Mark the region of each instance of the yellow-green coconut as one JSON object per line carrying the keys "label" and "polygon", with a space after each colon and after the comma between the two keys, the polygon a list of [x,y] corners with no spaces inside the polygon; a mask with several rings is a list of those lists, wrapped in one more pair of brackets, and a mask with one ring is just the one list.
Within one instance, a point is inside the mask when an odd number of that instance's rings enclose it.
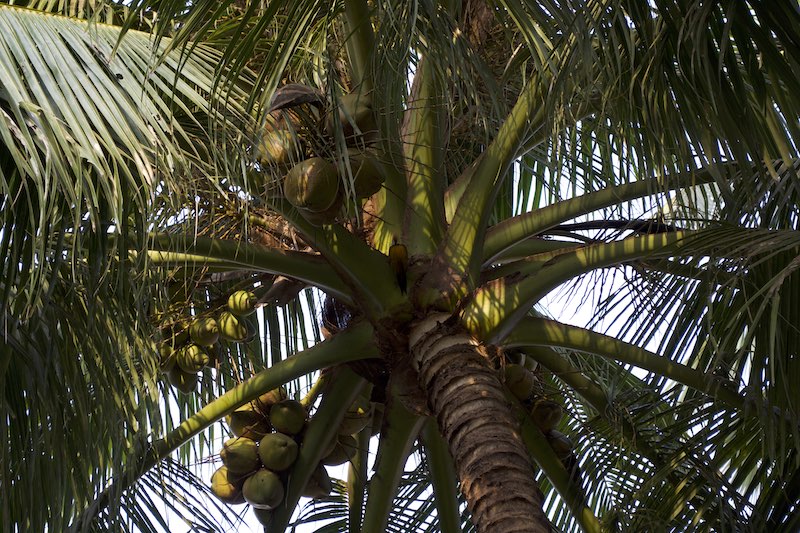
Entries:
{"label": "yellow-green coconut", "polygon": [[[348,145],[365,144],[373,141],[377,138],[378,128],[371,97],[358,92],[354,92],[340,96],[335,112],[338,117],[338,122]],[[329,113],[326,118],[326,129],[329,135],[334,136],[337,126],[334,113]]]}
{"label": "yellow-green coconut", "polygon": [[164,342],[159,347],[159,356],[160,354],[159,364],[162,372],[167,373],[176,365],[176,350],[174,350],[170,343]]}
{"label": "yellow-green coconut", "polygon": [[506,387],[510,390],[515,397],[521,400],[525,400],[533,393],[536,380],[535,375],[522,365],[514,364],[507,364],[504,369]]}
{"label": "yellow-green coconut", "polygon": [[274,473],[269,470],[262,468],[247,478],[243,486],[243,494],[247,502],[256,508],[263,509],[273,509],[279,505],[283,501],[285,490],[280,478]]}
{"label": "yellow-green coconut", "polygon": [[272,517],[272,510],[266,509],[260,509],[255,507],[251,507],[254,515],[261,525],[266,526],[268,525]]}
{"label": "yellow-green coconut", "polygon": [[257,298],[254,293],[244,290],[239,290],[230,295],[227,302],[227,307],[229,312],[237,316],[248,316],[256,311]]}
{"label": "yellow-green coconut", "polygon": [[563,410],[560,404],[550,400],[540,399],[535,401],[530,413],[532,420],[543,433],[547,433],[555,429],[563,416]]}
{"label": "yellow-green coconut", "polygon": [[232,505],[246,503],[242,493],[242,487],[245,480],[243,476],[231,474],[226,466],[222,466],[214,472],[211,478],[211,489],[216,497],[225,503]]}
{"label": "yellow-green coconut", "polygon": [[276,431],[290,435],[296,435],[302,430],[305,423],[307,412],[301,403],[295,400],[283,400],[271,406],[269,416],[270,422]]}
{"label": "yellow-green coconut", "polygon": [[189,394],[195,391],[198,381],[198,377],[196,373],[189,373],[182,370],[176,365],[168,372],[167,376],[170,383],[181,392],[185,394]]}
{"label": "yellow-green coconut", "polygon": [[380,190],[386,177],[386,171],[384,166],[374,153],[370,151],[363,152],[352,149],[348,151],[350,168],[352,172],[354,192],[357,198],[366,198],[373,195]]}
{"label": "yellow-green coconut", "polygon": [[176,355],[176,363],[184,372],[191,373],[197,373],[210,363],[210,356],[206,350],[196,344],[189,344],[178,351]]}
{"label": "yellow-green coconut", "polygon": [[278,129],[270,131],[266,131],[263,136],[257,148],[257,156],[261,165],[268,166],[276,166],[285,165],[300,159],[302,152],[302,141],[298,136],[288,129]]}
{"label": "yellow-green coconut", "polygon": [[287,390],[282,386],[281,386],[261,395],[252,402],[252,406],[266,417],[268,417],[272,406],[273,405],[287,399],[288,395]]}
{"label": "yellow-green coconut", "polygon": [[243,437],[235,437],[227,440],[224,444],[223,449],[219,452],[224,465],[228,467],[229,472],[244,475],[256,471],[260,466],[260,460],[258,450],[258,444],[253,440]]}
{"label": "yellow-green coconut", "polygon": [[371,422],[373,409],[371,403],[365,398],[359,398],[347,410],[337,431],[341,435],[351,435],[361,431]]}
{"label": "yellow-green coconut", "polygon": [[281,472],[286,470],[293,465],[298,456],[298,445],[292,437],[282,433],[271,433],[264,436],[259,443],[258,448],[258,454],[264,467],[275,472]]}
{"label": "yellow-green coconut", "polygon": [[574,447],[572,441],[564,434],[555,430],[553,430],[545,435],[550,446],[553,450],[558,458],[563,461],[571,455]]}
{"label": "yellow-green coconut", "polygon": [[340,465],[351,460],[354,457],[357,450],[357,440],[351,435],[339,435],[332,451],[322,458],[321,463],[330,466]]}
{"label": "yellow-green coconut", "polygon": [[312,474],[305,486],[301,494],[302,496],[315,499],[329,496],[333,487],[331,479],[323,464],[319,464]]}
{"label": "yellow-green coconut", "polygon": [[246,404],[225,417],[231,431],[235,436],[248,438],[257,441],[271,431],[271,426],[268,419],[260,412],[254,409],[251,404]]}
{"label": "yellow-green coconut", "polygon": [[323,213],[335,206],[340,195],[340,181],[336,166],[321,157],[314,157],[305,160],[293,166],[284,179],[283,186],[284,195],[289,203],[302,210],[314,213]]}
{"label": "yellow-green coconut", "polygon": [[232,313],[228,311],[223,311],[220,315],[218,319],[219,334],[221,338],[229,341],[240,342],[244,341],[248,337],[248,332],[245,324],[241,321]]}
{"label": "yellow-green coconut", "polygon": [[203,317],[194,320],[189,329],[190,336],[193,342],[201,346],[210,346],[217,342],[219,335],[218,325],[215,319],[208,317]]}

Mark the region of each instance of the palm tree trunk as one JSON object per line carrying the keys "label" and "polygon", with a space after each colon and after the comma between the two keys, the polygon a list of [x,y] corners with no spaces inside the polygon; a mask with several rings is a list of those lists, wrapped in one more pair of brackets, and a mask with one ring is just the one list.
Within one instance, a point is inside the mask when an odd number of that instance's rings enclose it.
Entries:
{"label": "palm tree trunk", "polygon": [[534,479],[534,470],[518,430],[518,424],[512,415],[496,371],[492,368],[484,348],[471,336],[458,326],[444,323],[449,315],[433,314],[414,324],[409,337],[412,359],[419,374],[420,387],[427,393],[428,404],[449,447],[472,518],[480,533],[550,533],[550,525],[542,510],[542,495]]}

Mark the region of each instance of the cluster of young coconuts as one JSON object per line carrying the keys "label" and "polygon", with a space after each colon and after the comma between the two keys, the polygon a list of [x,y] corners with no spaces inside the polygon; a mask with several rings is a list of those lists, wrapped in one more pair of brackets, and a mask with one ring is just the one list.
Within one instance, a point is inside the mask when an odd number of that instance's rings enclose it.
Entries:
{"label": "cluster of young coconuts", "polygon": [[[385,178],[385,169],[376,154],[369,147],[377,139],[377,124],[370,96],[356,92],[341,96],[335,110],[328,111],[324,121],[324,127],[329,139],[333,139],[337,130],[341,131],[348,148],[343,160],[336,163],[323,156],[332,150],[307,150],[303,138],[297,135],[291,120],[277,118],[266,129],[257,150],[261,166],[280,170],[289,168],[282,180],[283,196],[310,223],[318,226],[334,222],[341,211],[345,197],[366,198],[379,191]],[[353,180],[345,179],[347,172],[340,172],[348,167]]]}
{"label": "cluster of young coconuts", "polygon": [[563,410],[560,404],[544,397],[541,393],[539,380],[531,370],[520,364],[511,363],[505,365],[503,371],[505,385],[509,390],[529,411],[530,418],[546,437],[548,443],[562,463],[570,470],[573,466],[573,444],[567,436],[555,429],[563,417]]}
{"label": "cluster of young coconuts", "polygon": [[227,308],[215,316],[201,316],[194,319],[187,328],[161,344],[160,348],[161,368],[167,375],[168,381],[181,392],[188,394],[195,390],[198,380],[198,373],[211,363],[212,358],[209,348],[222,339],[233,342],[245,342],[256,332],[249,329],[244,319],[254,313],[257,299],[251,291],[239,290],[230,295],[227,302]]}
{"label": "cluster of young coconuts", "polygon": [[[225,442],[219,455],[223,464],[211,477],[211,491],[222,501],[231,505],[249,503],[258,521],[266,525],[270,519],[272,510],[283,502],[289,471],[296,461],[302,443],[308,415],[307,410],[301,402],[287,398],[286,390],[281,387],[263,395],[254,401],[244,405],[225,418],[233,437]],[[365,398],[356,401],[347,411],[337,433],[304,489],[301,496],[312,498],[321,498],[329,495],[332,490],[332,482],[325,468],[326,465],[340,465],[352,459],[357,449],[357,441],[353,435],[363,430],[372,420],[372,406]]]}

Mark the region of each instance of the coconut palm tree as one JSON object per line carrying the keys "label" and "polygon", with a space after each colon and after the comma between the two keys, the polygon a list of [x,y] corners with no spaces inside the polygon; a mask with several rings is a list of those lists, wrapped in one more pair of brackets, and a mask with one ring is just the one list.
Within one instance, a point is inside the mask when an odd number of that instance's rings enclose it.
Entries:
{"label": "coconut palm tree", "polygon": [[[329,530],[479,532],[798,530],[800,489],[797,374],[800,357],[798,155],[800,95],[800,13],[796,5],[765,0],[700,2],[618,0],[465,2],[410,0],[86,3],[39,1],[0,4],[0,240],[3,349],[0,361],[0,433],[9,444],[0,453],[0,528],[4,531],[166,530],[177,515],[203,531],[236,526],[238,508],[215,502],[197,471],[217,457],[219,436],[234,430],[236,412],[259,413],[263,395],[284,385],[311,415],[298,436],[299,457],[280,479],[281,495],[270,510],[254,511],[268,531],[284,531],[311,479],[321,484],[319,463],[350,442],[348,479],[317,489],[298,521],[335,519]],[[555,318],[547,306],[557,294],[567,310],[591,305],[592,319],[577,326]],[[204,333],[194,330],[213,317],[219,322]]]}

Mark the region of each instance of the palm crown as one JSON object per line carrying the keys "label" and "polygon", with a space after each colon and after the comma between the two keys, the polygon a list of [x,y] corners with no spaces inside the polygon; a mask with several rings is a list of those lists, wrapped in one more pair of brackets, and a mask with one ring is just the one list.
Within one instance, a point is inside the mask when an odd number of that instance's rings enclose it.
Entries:
{"label": "palm crown", "polygon": [[[299,444],[297,460],[280,472],[281,496],[256,514],[270,531],[282,531],[331,449],[352,442],[350,476],[325,504],[305,513],[308,520],[341,515],[333,527],[366,532],[390,528],[493,531],[604,530],[796,530],[800,522],[796,374],[800,340],[797,161],[800,18],[796,6],[765,1],[708,3],[608,0],[574,2],[280,1],[256,3],[197,1],[132,5],[34,2],[24,8],[0,3],[0,176],[3,333],[0,428],[11,446],[1,452],[2,530],[83,530],[122,527],[159,530],[154,491],[175,511],[210,529],[219,517],[201,510],[206,489],[187,466],[216,452],[217,421],[240,410],[261,411],[257,398],[286,384],[312,416],[290,439]],[[572,308],[593,295],[597,300],[593,323],[578,328],[550,317],[540,301],[558,288]],[[374,471],[367,470],[371,434],[379,435]],[[428,499],[408,520],[406,499]],[[423,458],[414,472],[403,472],[411,453]],[[369,412],[363,424],[346,420]]]}

